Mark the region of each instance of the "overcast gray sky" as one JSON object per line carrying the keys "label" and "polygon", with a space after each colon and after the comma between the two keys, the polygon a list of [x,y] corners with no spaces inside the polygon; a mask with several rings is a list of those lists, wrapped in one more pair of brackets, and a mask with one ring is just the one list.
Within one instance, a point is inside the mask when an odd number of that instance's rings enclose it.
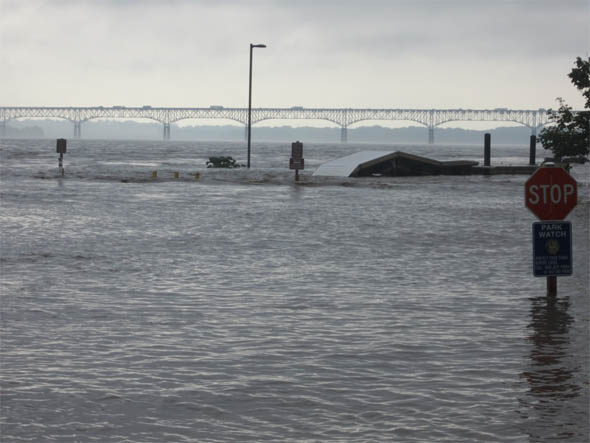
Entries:
{"label": "overcast gray sky", "polygon": [[556,107],[555,97],[560,96],[577,109],[584,103],[567,76],[577,56],[587,57],[589,45],[589,0],[253,0],[249,1],[203,0],[0,0],[0,105],[23,106],[34,105],[45,106],[140,105],[202,107],[212,105],[247,107],[249,42],[266,44],[267,49],[255,49],[253,107],[280,107],[489,108],[530,109]]}

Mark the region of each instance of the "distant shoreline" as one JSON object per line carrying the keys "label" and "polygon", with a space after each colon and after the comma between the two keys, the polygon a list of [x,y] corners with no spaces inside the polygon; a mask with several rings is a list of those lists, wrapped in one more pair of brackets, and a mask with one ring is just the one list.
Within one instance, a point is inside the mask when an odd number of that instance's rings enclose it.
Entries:
{"label": "distant shoreline", "polygon": [[[82,139],[131,140],[162,140],[162,124],[148,122],[106,120],[85,122],[82,127]],[[511,126],[492,129],[472,129],[436,127],[435,132],[435,144],[465,144],[482,143],[484,133],[492,133],[493,144],[528,144],[531,130],[523,126]],[[419,126],[395,128],[374,125],[348,128],[348,143],[397,143],[424,144],[428,142],[428,128]],[[253,140],[259,142],[277,142],[299,140],[333,143],[340,142],[340,127],[294,127],[285,125],[276,127],[260,126],[253,126],[252,133]],[[69,138],[73,138],[73,125],[69,121],[39,119],[11,121],[6,128],[6,138]],[[245,140],[245,130],[244,126],[228,125],[213,125],[183,126],[171,125],[171,141],[231,141],[240,142]]]}

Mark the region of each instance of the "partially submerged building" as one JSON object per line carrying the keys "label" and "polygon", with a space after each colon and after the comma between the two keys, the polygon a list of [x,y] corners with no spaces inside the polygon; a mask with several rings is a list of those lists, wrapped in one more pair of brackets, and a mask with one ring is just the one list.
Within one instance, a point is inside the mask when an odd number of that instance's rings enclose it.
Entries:
{"label": "partially submerged building", "polygon": [[363,151],[325,163],[316,170],[313,175],[340,177],[399,176],[442,175],[468,175],[473,173],[473,167],[479,164],[475,161],[439,161],[403,152],[371,151]]}

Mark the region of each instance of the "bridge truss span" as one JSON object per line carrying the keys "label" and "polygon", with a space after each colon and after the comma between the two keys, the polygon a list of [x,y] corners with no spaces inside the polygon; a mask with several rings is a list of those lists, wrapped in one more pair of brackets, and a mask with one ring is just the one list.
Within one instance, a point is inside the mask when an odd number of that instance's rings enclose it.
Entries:
{"label": "bridge truss span", "polygon": [[[348,127],[363,121],[412,121],[423,125],[428,128],[429,142],[434,143],[434,128],[449,122],[469,121],[512,122],[529,127],[534,135],[540,127],[549,123],[546,110],[513,110],[506,108],[498,108],[491,110],[453,109],[381,109],[359,108],[305,108],[297,106],[289,108],[252,108],[252,124],[268,120],[278,119],[287,120],[322,120],[331,122],[341,127],[341,141],[346,141]],[[33,118],[69,119],[74,125],[74,137],[81,137],[81,123],[94,119],[150,119],[164,124],[163,139],[170,139],[170,125],[183,120],[192,119],[225,119],[235,121],[246,126],[248,119],[248,108],[228,108],[220,106],[213,106],[205,108],[154,107],[150,106],[134,107],[119,106],[107,107],[100,106],[92,107],[15,107],[5,106],[0,108],[0,129],[5,137],[7,122],[14,119]]]}

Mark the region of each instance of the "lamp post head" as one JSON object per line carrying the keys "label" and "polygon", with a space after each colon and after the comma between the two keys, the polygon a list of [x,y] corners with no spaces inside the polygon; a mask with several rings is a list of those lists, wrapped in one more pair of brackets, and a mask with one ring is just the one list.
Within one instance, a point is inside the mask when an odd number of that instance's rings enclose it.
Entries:
{"label": "lamp post head", "polygon": [[253,48],[266,48],[266,45],[264,44],[250,44],[250,47]]}

